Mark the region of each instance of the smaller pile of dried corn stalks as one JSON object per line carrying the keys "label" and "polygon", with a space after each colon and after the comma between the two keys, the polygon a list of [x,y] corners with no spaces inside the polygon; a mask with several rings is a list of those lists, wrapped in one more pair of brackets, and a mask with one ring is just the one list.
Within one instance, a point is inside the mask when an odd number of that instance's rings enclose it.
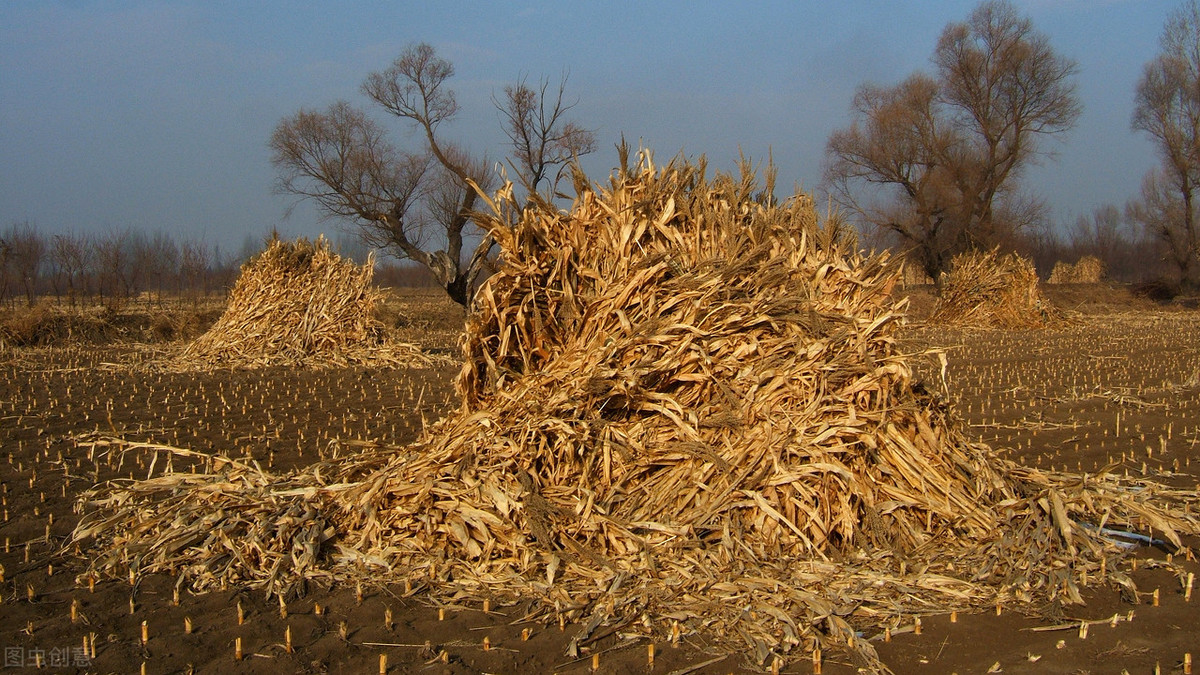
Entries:
{"label": "smaller pile of dried corn stalks", "polygon": [[1060,261],[1056,263],[1047,282],[1051,284],[1069,284],[1098,283],[1103,279],[1105,271],[1104,263],[1098,258],[1094,256],[1083,256],[1077,262],[1073,264]]}
{"label": "smaller pile of dried corn stalks", "polygon": [[1015,253],[999,256],[997,249],[959,254],[952,259],[949,271],[944,275],[938,300],[930,319],[931,323],[974,328],[1000,328],[1007,329],[1044,328],[1060,322],[1063,316],[1040,291],[1036,270],[1031,262]]}
{"label": "smaller pile of dried corn stalks", "polygon": [[922,266],[911,261],[905,261],[901,281],[902,288],[907,288],[924,285],[932,285],[934,281],[923,268]]}
{"label": "smaller pile of dried corn stalks", "polygon": [[[887,259],[861,256],[838,226],[820,226],[810,199],[800,194],[780,206],[761,198],[753,176],[705,178],[704,168],[677,162],[659,170],[644,156],[601,190],[577,178],[578,197],[568,213],[542,203],[526,209],[507,192],[492,203],[496,215],[479,217],[504,250],[503,268],[482,287],[465,341],[464,407],[407,448],[357,447],[347,456],[282,478],[234,461],[216,460],[204,474],[166,474],[95,491],[74,541],[98,540],[94,570],[123,577],[129,568],[175,574],[198,589],[239,582],[286,594],[302,579],[404,581],[442,601],[484,596],[535,599],[542,617],[581,623],[575,645],[586,644],[603,623],[666,637],[676,624],[714,636],[762,663],[797,650],[845,649],[870,671],[885,671],[867,637],[906,625],[917,615],[1017,601],[1042,604],[1077,601],[1084,580],[1130,585],[1116,563],[1123,550],[1101,528],[1145,524],[1178,545],[1178,532],[1200,533],[1197,495],[1115,476],[1074,476],[1018,467],[966,438],[946,407],[917,384],[895,338],[905,304],[889,295],[898,274]],[[124,448],[177,456],[185,450],[124,444]],[[121,441],[98,438],[80,442],[110,449]]]}
{"label": "smaller pile of dried corn stalks", "polygon": [[315,243],[303,238],[291,243],[273,237],[266,249],[246,262],[230,295],[227,309],[209,330],[187,346],[170,365],[180,369],[205,369],[235,367],[261,367],[281,365],[342,366],[351,364],[389,366],[428,366],[432,359],[414,346],[390,341],[382,324],[374,318],[373,311],[377,298],[370,285],[374,264],[360,266],[335,254],[322,236]]}

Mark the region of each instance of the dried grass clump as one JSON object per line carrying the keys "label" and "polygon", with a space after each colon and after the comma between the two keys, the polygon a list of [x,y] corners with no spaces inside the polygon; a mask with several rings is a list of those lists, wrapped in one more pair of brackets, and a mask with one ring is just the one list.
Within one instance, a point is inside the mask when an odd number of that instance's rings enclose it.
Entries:
{"label": "dried grass clump", "polygon": [[1077,262],[1073,264],[1060,261],[1056,263],[1048,280],[1049,284],[1071,284],[1098,283],[1103,279],[1105,271],[1104,263],[1098,258],[1094,256],[1083,256]]}
{"label": "dried grass clump", "polygon": [[44,299],[31,307],[19,307],[7,310],[0,310],[0,348],[7,349],[98,343],[108,342],[122,337],[126,330],[114,316],[102,308],[66,308],[53,305]]}
{"label": "dried grass clump", "polygon": [[1177,543],[1175,530],[1200,531],[1198,518],[1175,515],[1155,502],[1196,503],[1196,497],[1110,476],[1078,478],[1018,467],[967,440],[945,406],[914,381],[908,358],[895,345],[905,303],[889,297],[897,273],[886,258],[863,257],[837,224],[820,225],[810,199],[799,195],[778,206],[759,201],[753,176],[705,178],[703,167],[676,162],[658,171],[646,155],[602,189],[577,180],[577,197],[568,212],[541,203],[523,210],[508,191],[495,197],[494,214],[478,218],[504,249],[503,266],[481,289],[465,341],[462,411],[436,424],[410,448],[358,447],[347,458],[281,477],[225,459],[205,474],[173,474],[95,492],[73,540],[99,540],[94,569],[123,577],[128,567],[179,574],[199,590],[237,581],[285,594],[299,579],[407,581],[442,601],[472,596],[535,599],[535,615],[582,623],[572,647],[587,645],[605,623],[666,637],[674,621],[736,645],[760,663],[797,649],[848,649],[866,669],[886,670],[860,632],[901,628],[915,615],[1007,601],[1077,600],[1079,580],[1107,561],[1108,581],[1128,583],[1115,563],[1122,549],[1084,521],[1112,526],[1145,519]]}
{"label": "dried grass clump", "polygon": [[929,321],[947,325],[978,328],[1002,328],[1007,329],[1044,328],[1060,322],[1063,316],[1041,292],[1036,271],[1032,262],[1014,253],[999,256],[997,249],[959,254],[952,259],[949,271],[944,275],[939,298]]}
{"label": "dried grass clump", "polygon": [[294,365],[318,366],[355,364],[384,366],[429,365],[431,359],[414,346],[389,341],[383,325],[372,316],[377,297],[371,287],[372,263],[360,266],[335,254],[323,236],[313,243],[304,238],[291,243],[274,238],[265,249],[243,265],[224,312],[209,330],[188,345],[173,363],[177,368],[192,369]]}
{"label": "dried grass clump", "polygon": [[29,307],[14,308],[7,310],[0,309],[0,347],[8,348],[44,345],[53,342],[60,330],[59,322],[60,314],[53,311],[48,303],[41,302]]}

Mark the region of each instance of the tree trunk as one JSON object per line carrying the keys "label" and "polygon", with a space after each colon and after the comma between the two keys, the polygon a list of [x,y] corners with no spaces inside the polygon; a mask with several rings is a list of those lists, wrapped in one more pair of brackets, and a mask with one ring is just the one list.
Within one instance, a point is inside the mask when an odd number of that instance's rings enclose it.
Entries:
{"label": "tree trunk", "polygon": [[468,307],[471,300],[471,292],[469,280],[469,275],[460,273],[452,280],[443,285],[449,297],[458,304],[464,307]]}

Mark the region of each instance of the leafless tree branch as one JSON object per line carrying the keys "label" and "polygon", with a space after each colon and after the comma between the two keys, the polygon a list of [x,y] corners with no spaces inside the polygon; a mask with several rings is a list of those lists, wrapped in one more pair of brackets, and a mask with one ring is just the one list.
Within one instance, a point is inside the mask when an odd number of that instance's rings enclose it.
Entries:
{"label": "leafless tree branch", "polygon": [[[280,122],[271,139],[273,160],[280,172],[279,190],[313,201],[328,215],[355,221],[363,240],[428,267],[454,300],[465,306],[494,242],[473,229],[470,216],[481,190],[491,190],[496,178],[486,158],[477,158],[441,136],[439,128],[459,111],[455,95],[448,84],[455,67],[425,43],[406,48],[388,68],[365,77],[361,92],[386,112],[417,127],[425,140],[421,152],[404,152],[391,144],[382,129],[360,110],[340,101],[321,113],[303,110]],[[518,179],[535,191],[547,180],[551,168],[594,149],[594,135],[562,117],[572,106],[563,103],[565,79],[552,97],[545,82],[536,92],[522,82],[506,89],[507,102],[505,131],[514,145],[512,164],[518,168]],[[481,237],[472,254],[464,261],[464,243],[473,235]]]}

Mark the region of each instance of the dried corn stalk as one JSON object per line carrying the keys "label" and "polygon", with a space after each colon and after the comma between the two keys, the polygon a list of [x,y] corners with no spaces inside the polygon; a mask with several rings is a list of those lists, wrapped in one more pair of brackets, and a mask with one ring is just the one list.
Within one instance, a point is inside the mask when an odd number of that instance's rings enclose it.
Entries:
{"label": "dried corn stalk", "polygon": [[168,367],[182,369],[271,366],[276,365],[429,365],[432,360],[415,346],[388,341],[383,325],[372,316],[377,298],[370,285],[374,264],[360,266],[335,254],[322,236],[314,243],[302,238],[292,243],[273,238],[266,249],[246,262],[231,293],[226,311],[207,332],[189,344]]}
{"label": "dried corn stalk", "polygon": [[1077,262],[1073,264],[1060,261],[1056,263],[1047,283],[1054,284],[1098,283],[1103,279],[1105,271],[1104,263],[1098,258],[1094,256],[1083,256]]}
{"label": "dried corn stalk", "polygon": [[356,447],[350,458],[279,478],[231,461],[204,475],[171,475],[95,492],[74,540],[99,540],[95,569],[121,576],[131,563],[146,571],[174,571],[202,590],[230,580],[285,594],[298,579],[410,581],[437,597],[499,596],[535,598],[548,620],[559,614],[585,623],[579,641],[606,620],[664,634],[675,620],[745,649],[758,661],[803,647],[845,648],[868,670],[887,671],[859,631],[880,632],[921,614],[1013,601],[1077,600],[1079,582],[1107,561],[1108,582],[1128,583],[1115,564],[1121,549],[1085,523],[1149,523],[1164,536],[1200,531],[1200,520],[1172,507],[1197,503],[1196,495],[1106,475],[1081,477],[1017,467],[965,438],[946,407],[917,384],[895,338],[904,305],[889,295],[897,273],[885,258],[863,257],[836,225],[821,225],[807,196],[773,206],[757,199],[753,176],[704,178],[703,168],[677,162],[658,171],[645,155],[602,190],[577,181],[578,196],[568,212],[542,204],[520,209],[509,191],[497,195],[482,223],[504,248],[503,269],[483,286],[465,340],[464,407],[407,448]]}
{"label": "dried corn stalk", "polygon": [[910,260],[905,262],[901,277],[901,284],[904,289],[925,285],[931,285],[935,282],[925,271],[921,266]]}
{"label": "dried corn stalk", "polygon": [[938,300],[931,317],[930,322],[963,327],[1016,329],[1025,328],[1042,328],[1059,323],[1062,319],[1061,312],[1050,303],[1040,291],[1036,270],[1031,262],[1014,253],[1001,256],[994,250],[962,253],[952,259],[949,272],[944,275]]}

